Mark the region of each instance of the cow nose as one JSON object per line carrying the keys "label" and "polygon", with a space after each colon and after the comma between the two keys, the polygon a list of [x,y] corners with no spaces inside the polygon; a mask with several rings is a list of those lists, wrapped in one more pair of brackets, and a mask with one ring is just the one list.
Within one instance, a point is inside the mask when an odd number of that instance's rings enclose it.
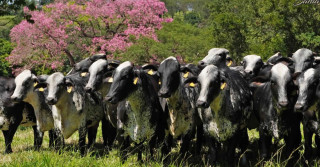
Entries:
{"label": "cow nose", "polygon": [[300,111],[303,107],[304,106],[300,103],[296,103],[294,107],[295,107],[295,110]]}
{"label": "cow nose", "polygon": [[48,104],[53,105],[56,103],[56,99],[52,97],[47,97],[46,99]]}
{"label": "cow nose", "polygon": [[204,68],[205,66],[205,62],[203,61],[199,61],[198,64],[199,67]]}
{"label": "cow nose", "polygon": [[111,102],[112,101],[112,97],[110,96],[106,96],[105,99],[106,101]]}
{"label": "cow nose", "polygon": [[158,96],[168,98],[169,96],[169,91],[168,90],[160,89],[159,93],[158,91]]}
{"label": "cow nose", "polygon": [[286,107],[288,105],[288,101],[280,101],[279,104],[281,107]]}
{"label": "cow nose", "polygon": [[12,101],[16,102],[20,102],[21,100],[22,99],[16,96],[12,96],[10,97]]}
{"label": "cow nose", "polygon": [[85,87],[85,91],[88,92],[92,92],[92,88],[90,87]]}
{"label": "cow nose", "polygon": [[250,75],[253,73],[252,70],[245,70],[246,75],[247,74],[251,74]]}
{"label": "cow nose", "polygon": [[206,108],[207,106],[206,102],[201,100],[198,100],[196,104],[198,106],[196,107],[201,107]]}

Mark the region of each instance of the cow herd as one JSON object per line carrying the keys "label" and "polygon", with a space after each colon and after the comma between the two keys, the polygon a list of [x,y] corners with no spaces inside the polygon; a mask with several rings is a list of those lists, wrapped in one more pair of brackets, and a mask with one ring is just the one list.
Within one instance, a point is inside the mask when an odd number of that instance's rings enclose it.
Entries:
{"label": "cow herd", "polygon": [[[120,154],[122,161],[126,159],[128,148],[134,145],[138,150],[138,160],[142,161],[142,148],[146,147],[149,151],[148,156],[153,156],[155,148],[160,148],[163,158],[180,142],[180,154],[198,155],[203,153],[208,164],[212,165],[233,166],[237,164],[248,166],[250,159],[245,155],[249,145],[247,129],[257,129],[259,133],[259,155],[261,159],[267,160],[271,158],[272,148],[280,139],[284,139],[285,145],[283,156],[289,159],[288,166],[294,165],[299,158],[301,141],[300,123],[303,123],[304,143],[304,158],[308,160],[320,155],[320,148],[318,148],[315,156],[312,147],[312,137],[315,133],[315,143],[320,147],[320,135],[318,109],[320,94],[320,75],[319,58],[311,50],[303,48],[296,51],[292,56],[283,57],[279,52],[272,56],[265,62],[257,55],[246,55],[239,66],[235,65],[226,48],[212,48],[208,53],[197,65],[191,64],[182,64],[174,57],[168,57],[159,64],[149,64],[138,66],[129,61],[108,60],[104,54],[94,55],[77,63],[67,75],[57,72],[50,75],[41,75],[37,76],[29,70],[25,70],[14,78],[0,77],[0,128],[3,132],[5,140],[5,153],[12,153],[11,143],[18,126],[32,126],[34,131],[34,147],[38,150],[41,146],[44,132],[49,131],[49,146],[59,150],[64,146],[64,139],[69,138],[74,132],[79,131],[79,148],[81,155],[85,155],[86,149],[95,143],[98,126],[101,120],[104,145],[109,149],[115,147],[115,141],[120,150]],[[89,144],[85,144],[87,135]],[[195,149],[191,150],[191,145],[195,145]]]}

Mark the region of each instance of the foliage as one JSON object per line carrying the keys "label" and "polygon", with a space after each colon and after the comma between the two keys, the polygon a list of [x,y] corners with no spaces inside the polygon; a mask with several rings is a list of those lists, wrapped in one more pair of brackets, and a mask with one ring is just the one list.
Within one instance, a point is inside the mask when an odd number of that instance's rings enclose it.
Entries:
{"label": "foliage", "polygon": [[84,1],[80,0],[71,1],[65,0],[56,0],[54,3],[44,6],[42,11],[31,11],[25,7],[25,13],[31,16],[30,22],[23,20],[21,23],[13,28],[10,35],[12,41],[16,46],[8,59],[13,65],[20,64],[24,65],[24,68],[31,68],[38,64],[42,65],[44,64],[53,69],[63,66],[63,63],[67,57],[69,62],[72,66],[77,61],[94,53],[99,52],[115,53],[123,51],[133,43],[129,37],[133,36],[137,39],[141,36],[146,36],[156,40],[155,30],[162,27],[161,23],[171,21],[171,19],[162,17],[167,11],[163,3],[156,0],[117,0],[113,1],[97,0]]}
{"label": "foliage", "polygon": [[5,40],[5,39],[0,38],[0,63],[1,61],[0,66],[0,76],[7,76],[11,74],[11,69],[9,68],[9,64],[10,65],[6,59],[9,55],[13,48],[10,42]]}
{"label": "foliage", "polygon": [[34,10],[36,8],[34,0],[1,0],[0,3],[0,16],[7,15],[14,15],[18,14],[21,10],[23,6],[27,6],[32,10]]}
{"label": "foliage", "polygon": [[195,62],[199,61],[202,57],[206,55],[211,46],[211,41],[208,37],[209,33],[209,29],[200,29],[187,23],[180,21],[175,20],[171,23],[164,24],[163,28],[157,32],[158,40],[160,41],[155,41],[149,38],[140,38],[137,43],[128,48],[125,53],[120,55],[122,60],[130,60],[136,63],[141,64],[154,61],[160,61],[170,56],[178,57],[181,61],[188,62]]}
{"label": "foliage", "polygon": [[10,30],[17,24],[22,20],[22,17],[18,16],[11,16],[7,15],[9,16],[0,16],[0,38],[5,38],[3,39],[9,40],[10,38],[9,39]]}

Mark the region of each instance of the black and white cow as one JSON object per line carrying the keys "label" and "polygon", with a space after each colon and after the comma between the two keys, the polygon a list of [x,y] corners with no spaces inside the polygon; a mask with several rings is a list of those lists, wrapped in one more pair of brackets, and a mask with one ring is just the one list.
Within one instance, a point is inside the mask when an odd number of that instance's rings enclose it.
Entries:
{"label": "black and white cow", "polygon": [[286,143],[286,151],[284,154],[286,158],[292,153],[294,158],[290,160],[289,164],[293,163],[297,155],[297,151],[293,152],[299,145],[301,141],[300,126],[300,122],[303,116],[299,113],[294,113],[293,108],[297,98],[296,87],[293,82],[292,75],[294,70],[290,70],[288,66],[282,63],[278,63],[273,66],[270,72],[264,76],[260,76],[253,78],[251,83],[251,87],[255,88],[253,99],[253,110],[259,114],[260,123],[259,127],[261,156],[264,158],[270,158],[271,154],[272,136],[277,140],[283,137]]}
{"label": "black and white cow", "polygon": [[320,81],[319,83],[320,75],[320,68],[310,68],[300,74],[296,80],[296,83],[299,88],[299,95],[297,101],[295,105],[295,110],[301,112],[302,112],[304,118],[302,122],[303,122],[303,127],[305,143],[304,142],[305,148],[304,155],[307,160],[312,157],[312,134],[316,134],[315,140],[317,147],[317,155],[320,155],[320,144],[319,123],[319,119],[318,115],[319,111],[320,87]]}
{"label": "black and white cow", "polygon": [[24,102],[14,103],[10,98],[15,88],[14,78],[0,77],[0,130],[2,130],[5,140],[5,147],[6,145],[5,153],[11,153],[12,151],[11,144],[15,133],[19,125],[24,126],[32,126],[34,131],[34,145],[35,149],[40,149],[42,142],[42,133],[37,130],[36,122],[36,118],[33,109],[31,105]]}
{"label": "black and white cow", "polygon": [[[177,59],[173,57],[170,57],[161,62],[157,72],[160,77],[160,83],[161,87],[158,93],[159,96],[167,99],[169,114],[168,124],[170,135],[175,139],[182,136],[182,144],[180,152],[183,156],[187,152],[190,147],[190,142],[193,138],[195,134],[197,125],[199,124],[197,109],[195,106],[195,103],[193,99],[197,96],[197,92],[194,88],[186,87],[184,85],[184,81],[190,76],[199,74],[194,72],[186,66],[181,66]],[[198,144],[201,140],[201,138],[197,138]],[[198,130],[198,137],[200,134]],[[202,128],[200,125],[200,131]]]}
{"label": "black and white cow", "polygon": [[[242,153],[246,150],[248,138],[247,133],[246,124],[250,114],[251,95],[250,90],[246,81],[242,79],[240,74],[236,71],[225,68],[220,69],[214,65],[207,65],[201,72],[197,78],[191,78],[186,81],[186,86],[195,86],[198,82],[201,89],[197,102],[197,106],[204,108],[200,114],[206,139],[206,143],[209,148],[208,158],[211,165],[216,162],[217,158],[221,160],[221,164],[231,166],[235,165],[235,147],[240,146]],[[221,153],[219,149],[221,144],[223,144]]]}
{"label": "black and white cow", "polygon": [[[119,61],[114,60],[110,60],[100,59],[96,61],[90,66],[88,73],[89,73],[89,79],[85,87],[85,90],[89,93],[93,93],[91,92],[97,91],[104,97],[106,96],[110,88],[111,84],[108,80],[112,75],[113,70],[120,64]],[[105,115],[106,117],[102,122],[103,127],[102,127],[104,139],[108,139],[103,143],[109,147],[111,147],[116,136],[117,132],[117,126],[118,122],[117,117],[117,104],[112,104],[107,102],[103,102],[105,103]]]}
{"label": "black and white cow", "polygon": [[[151,156],[153,153],[153,149],[158,142],[162,142],[164,140],[166,125],[166,116],[161,106],[157,93],[158,81],[142,69],[137,69],[131,62],[127,61],[118,66],[115,70],[113,74],[111,87],[105,99],[112,103],[118,103],[119,110],[117,111],[123,115],[118,114],[118,118],[123,124],[124,136],[127,141],[129,136],[132,141],[140,145],[145,141],[148,141]],[[141,148],[138,155],[138,160],[142,160],[141,153]]]}
{"label": "black and white cow", "polygon": [[313,66],[314,59],[315,53],[314,54],[311,50],[304,48],[300,48],[302,49],[298,49],[294,54],[293,52],[292,58],[294,65],[294,72],[296,73],[300,73]]}
{"label": "black and white cow", "polygon": [[74,65],[74,66],[68,74],[73,74],[79,72],[88,72],[88,70],[91,65],[91,64],[100,59],[107,59],[107,58],[106,54],[102,53],[101,54],[97,54],[93,55],[90,57],[84,59]]}
{"label": "black and white cow", "polygon": [[35,87],[39,82],[37,77],[33,74],[32,74],[30,70],[25,70],[19,74],[15,79],[15,83],[16,87],[15,86],[14,92],[11,97],[12,101],[19,102],[23,101],[28,103],[32,105],[36,117],[37,127],[40,132],[50,131],[49,132],[50,139],[51,138],[53,138],[54,142],[52,144],[59,146],[60,146],[62,141],[57,137],[62,137],[58,134],[60,132],[55,130],[52,112],[51,107],[46,103],[45,102],[45,98],[44,93],[36,89],[35,88]]}
{"label": "black and white cow", "polygon": [[61,72],[57,72],[50,75],[46,80],[48,92],[48,96],[46,98],[47,103],[53,106],[53,113],[56,125],[59,129],[65,139],[68,139],[75,131],[79,130],[79,146],[81,155],[84,155],[85,151],[85,142],[87,131],[88,133],[88,146],[91,146],[95,141],[97,130],[99,123],[104,117],[103,106],[101,101],[98,105],[90,99],[84,90],[85,84],[88,80],[88,77],[83,77],[78,73],[73,74],[65,76]]}

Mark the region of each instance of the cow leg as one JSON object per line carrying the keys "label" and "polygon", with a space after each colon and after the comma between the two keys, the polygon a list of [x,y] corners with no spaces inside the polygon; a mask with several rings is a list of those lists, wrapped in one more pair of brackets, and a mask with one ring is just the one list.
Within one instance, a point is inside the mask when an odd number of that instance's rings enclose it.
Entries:
{"label": "cow leg", "polygon": [[272,143],[272,137],[270,135],[264,134],[266,133],[262,130],[264,129],[259,129],[259,136],[260,134],[259,142],[261,154],[261,158],[265,160],[268,160],[270,158],[271,154],[271,148],[270,150]]}
{"label": "cow leg", "polygon": [[289,157],[289,155],[292,155],[289,160],[287,164],[287,166],[293,166],[299,158],[299,150],[296,149],[299,147],[301,141],[300,124],[299,122],[291,122],[293,123],[292,127],[289,131],[289,132],[288,136],[285,136],[284,139],[286,143],[287,148],[286,149],[286,157],[290,158]]}
{"label": "cow leg", "polygon": [[217,157],[216,150],[217,152],[216,144],[215,140],[211,137],[210,136],[206,136],[205,139],[205,143],[209,149],[208,151],[209,151],[207,155],[207,159],[210,166],[215,166]]}
{"label": "cow leg", "polygon": [[15,133],[18,127],[18,124],[14,124],[9,126],[9,130],[5,131],[2,131],[5,139],[5,147],[6,145],[5,154],[13,153],[12,152],[11,144]]}
{"label": "cow leg", "polygon": [[196,155],[200,155],[201,150],[202,146],[204,131],[203,132],[203,127],[202,123],[198,123],[197,125],[197,129],[196,136],[197,136],[196,143],[196,152],[195,150]]}
{"label": "cow leg", "polygon": [[85,155],[85,151],[86,147],[85,148],[86,141],[87,127],[85,126],[81,127],[79,129],[79,148],[81,156],[84,156]]}
{"label": "cow leg", "polygon": [[91,127],[90,126],[87,130],[88,134],[88,148],[91,148],[95,142],[96,141],[96,137],[97,131],[99,124],[98,124],[96,125],[95,125]]}
{"label": "cow leg", "polygon": [[308,126],[304,124],[303,127],[305,141],[304,146],[305,144],[305,149],[304,156],[306,160],[309,160],[312,156],[312,138],[313,132],[312,132],[308,129],[309,128],[305,126]]}
{"label": "cow leg", "polygon": [[42,144],[43,140],[43,135],[44,133],[39,131],[37,128],[37,126],[32,126],[34,133],[34,146],[35,150],[39,150]]}
{"label": "cow leg", "polygon": [[54,130],[49,130],[49,146],[50,148],[55,146],[55,142],[56,136]]}
{"label": "cow leg", "polygon": [[59,152],[60,154],[62,150],[60,149],[64,147],[64,139],[60,130],[56,128],[54,130],[54,137],[55,135],[54,144],[55,150],[58,150]]}
{"label": "cow leg", "polygon": [[109,150],[111,149],[117,135],[117,129],[113,127],[109,121],[105,118],[103,119],[102,120],[102,132],[104,143],[104,147],[105,145],[108,149]]}
{"label": "cow leg", "polygon": [[317,148],[316,149],[316,153],[317,157],[320,157],[320,136],[317,134],[315,137],[315,141]]}
{"label": "cow leg", "polygon": [[193,133],[191,132],[188,133],[184,136],[182,138],[182,143],[180,151],[180,153],[182,156],[186,156],[185,155],[188,151],[188,150],[190,147],[190,140],[192,140]]}
{"label": "cow leg", "polygon": [[224,148],[222,149],[226,151],[226,156],[222,157],[223,162],[222,163],[222,164],[225,163],[224,165],[229,166],[236,166],[235,161],[235,149],[237,145],[238,140],[239,142],[239,137],[241,136],[236,135],[235,136],[226,142],[227,143],[223,145]]}
{"label": "cow leg", "polygon": [[[246,152],[247,148],[249,144],[248,132],[246,128],[240,131],[240,137],[239,137],[240,139],[239,146],[241,150],[240,161],[240,166],[249,166],[249,162],[247,161]],[[237,140],[236,138],[235,140]]]}

